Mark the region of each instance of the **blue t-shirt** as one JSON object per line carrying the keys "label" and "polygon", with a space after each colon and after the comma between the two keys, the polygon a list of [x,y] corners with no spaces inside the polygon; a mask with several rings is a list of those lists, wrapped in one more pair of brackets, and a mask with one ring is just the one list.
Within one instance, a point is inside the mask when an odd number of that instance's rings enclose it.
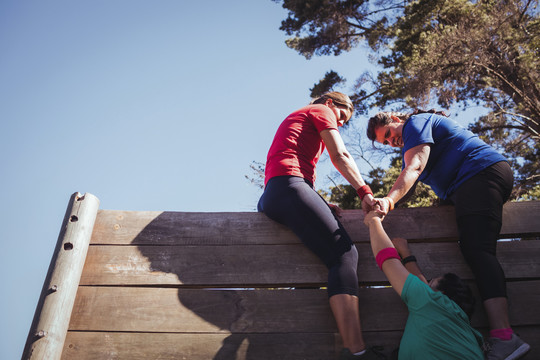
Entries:
{"label": "blue t-shirt", "polygon": [[457,304],[441,292],[434,291],[417,277],[411,274],[407,278],[402,291],[401,297],[409,309],[409,314],[399,350],[399,360],[408,360],[428,359],[433,360],[483,360],[484,358],[481,346],[483,339],[481,334],[471,326],[468,317]]}
{"label": "blue t-shirt", "polygon": [[462,127],[454,121],[446,117],[429,113],[425,113],[411,116],[404,124],[402,134],[403,141],[402,156],[408,150],[418,145],[425,144],[431,144],[430,154],[425,168],[418,179],[429,186],[441,199],[446,199],[465,181],[486,168],[498,162],[507,160],[503,156],[473,133]]}

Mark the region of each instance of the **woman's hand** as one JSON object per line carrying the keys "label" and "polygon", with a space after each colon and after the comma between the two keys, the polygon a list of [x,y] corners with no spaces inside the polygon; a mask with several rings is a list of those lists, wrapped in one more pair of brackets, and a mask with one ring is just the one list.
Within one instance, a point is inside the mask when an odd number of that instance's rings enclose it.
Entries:
{"label": "woman's hand", "polygon": [[364,224],[367,226],[369,226],[372,222],[380,220],[381,222],[384,218],[384,215],[379,212],[380,211],[375,210],[368,212],[364,217]]}
{"label": "woman's hand", "polygon": [[390,201],[386,198],[377,198],[374,200],[378,203],[377,204],[379,207],[378,211],[382,214],[385,215],[387,215],[390,210]]}
{"label": "woman's hand", "polygon": [[408,241],[406,239],[402,238],[394,238],[392,239],[391,239],[394,246],[398,252],[401,257],[403,258],[407,257],[411,255],[411,252],[408,245]]}
{"label": "woman's hand", "polygon": [[379,204],[375,198],[370,194],[366,194],[363,199],[361,203],[362,208],[365,215],[371,211],[380,209],[378,208]]}

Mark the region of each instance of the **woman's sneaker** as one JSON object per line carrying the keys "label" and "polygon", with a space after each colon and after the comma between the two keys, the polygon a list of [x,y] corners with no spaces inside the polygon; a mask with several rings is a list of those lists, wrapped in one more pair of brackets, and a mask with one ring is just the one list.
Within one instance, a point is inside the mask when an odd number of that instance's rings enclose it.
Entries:
{"label": "woman's sneaker", "polygon": [[498,338],[489,338],[487,341],[487,345],[486,360],[513,360],[518,359],[525,355],[530,349],[530,346],[521,339],[513,333],[511,339],[507,340],[502,340]]}

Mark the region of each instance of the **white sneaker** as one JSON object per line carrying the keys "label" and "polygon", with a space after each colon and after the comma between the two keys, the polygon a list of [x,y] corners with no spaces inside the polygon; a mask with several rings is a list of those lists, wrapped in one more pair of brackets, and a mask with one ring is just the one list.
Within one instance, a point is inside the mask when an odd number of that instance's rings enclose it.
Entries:
{"label": "white sneaker", "polygon": [[518,359],[525,355],[530,349],[530,346],[513,333],[511,339],[507,340],[502,340],[498,338],[489,338],[487,341],[487,347],[486,360],[513,360]]}

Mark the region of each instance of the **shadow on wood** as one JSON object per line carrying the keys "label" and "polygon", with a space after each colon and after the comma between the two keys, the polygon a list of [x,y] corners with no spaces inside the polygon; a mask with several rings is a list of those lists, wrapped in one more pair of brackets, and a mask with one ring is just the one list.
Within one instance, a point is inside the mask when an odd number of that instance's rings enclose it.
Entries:
{"label": "shadow on wood", "polygon": [[[326,268],[289,230],[258,213],[199,213],[98,210],[70,321],[61,359],[183,359],[196,360],[219,359],[321,359],[333,359],[342,346],[329,306],[325,287],[327,274]],[[507,275],[512,325],[533,348],[528,358],[540,358],[540,312],[537,305],[540,301],[540,224],[538,220],[540,201],[506,204],[502,236],[508,238],[525,236],[528,240],[500,242],[497,254]],[[359,252],[360,310],[364,335],[368,344],[385,346],[387,353],[398,346],[407,316],[406,307],[394,291],[388,287],[384,275],[377,267],[371,253],[361,211],[351,210],[344,213],[343,224],[355,242]],[[427,276],[435,276],[451,270],[472,283],[472,275],[463,260],[456,242],[457,231],[451,207],[413,209],[396,209],[385,220],[385,227],[390,235],[411,238],[411,247]],[[486,334],[487,324],[484,313],[479,308],[471,323]]]}

